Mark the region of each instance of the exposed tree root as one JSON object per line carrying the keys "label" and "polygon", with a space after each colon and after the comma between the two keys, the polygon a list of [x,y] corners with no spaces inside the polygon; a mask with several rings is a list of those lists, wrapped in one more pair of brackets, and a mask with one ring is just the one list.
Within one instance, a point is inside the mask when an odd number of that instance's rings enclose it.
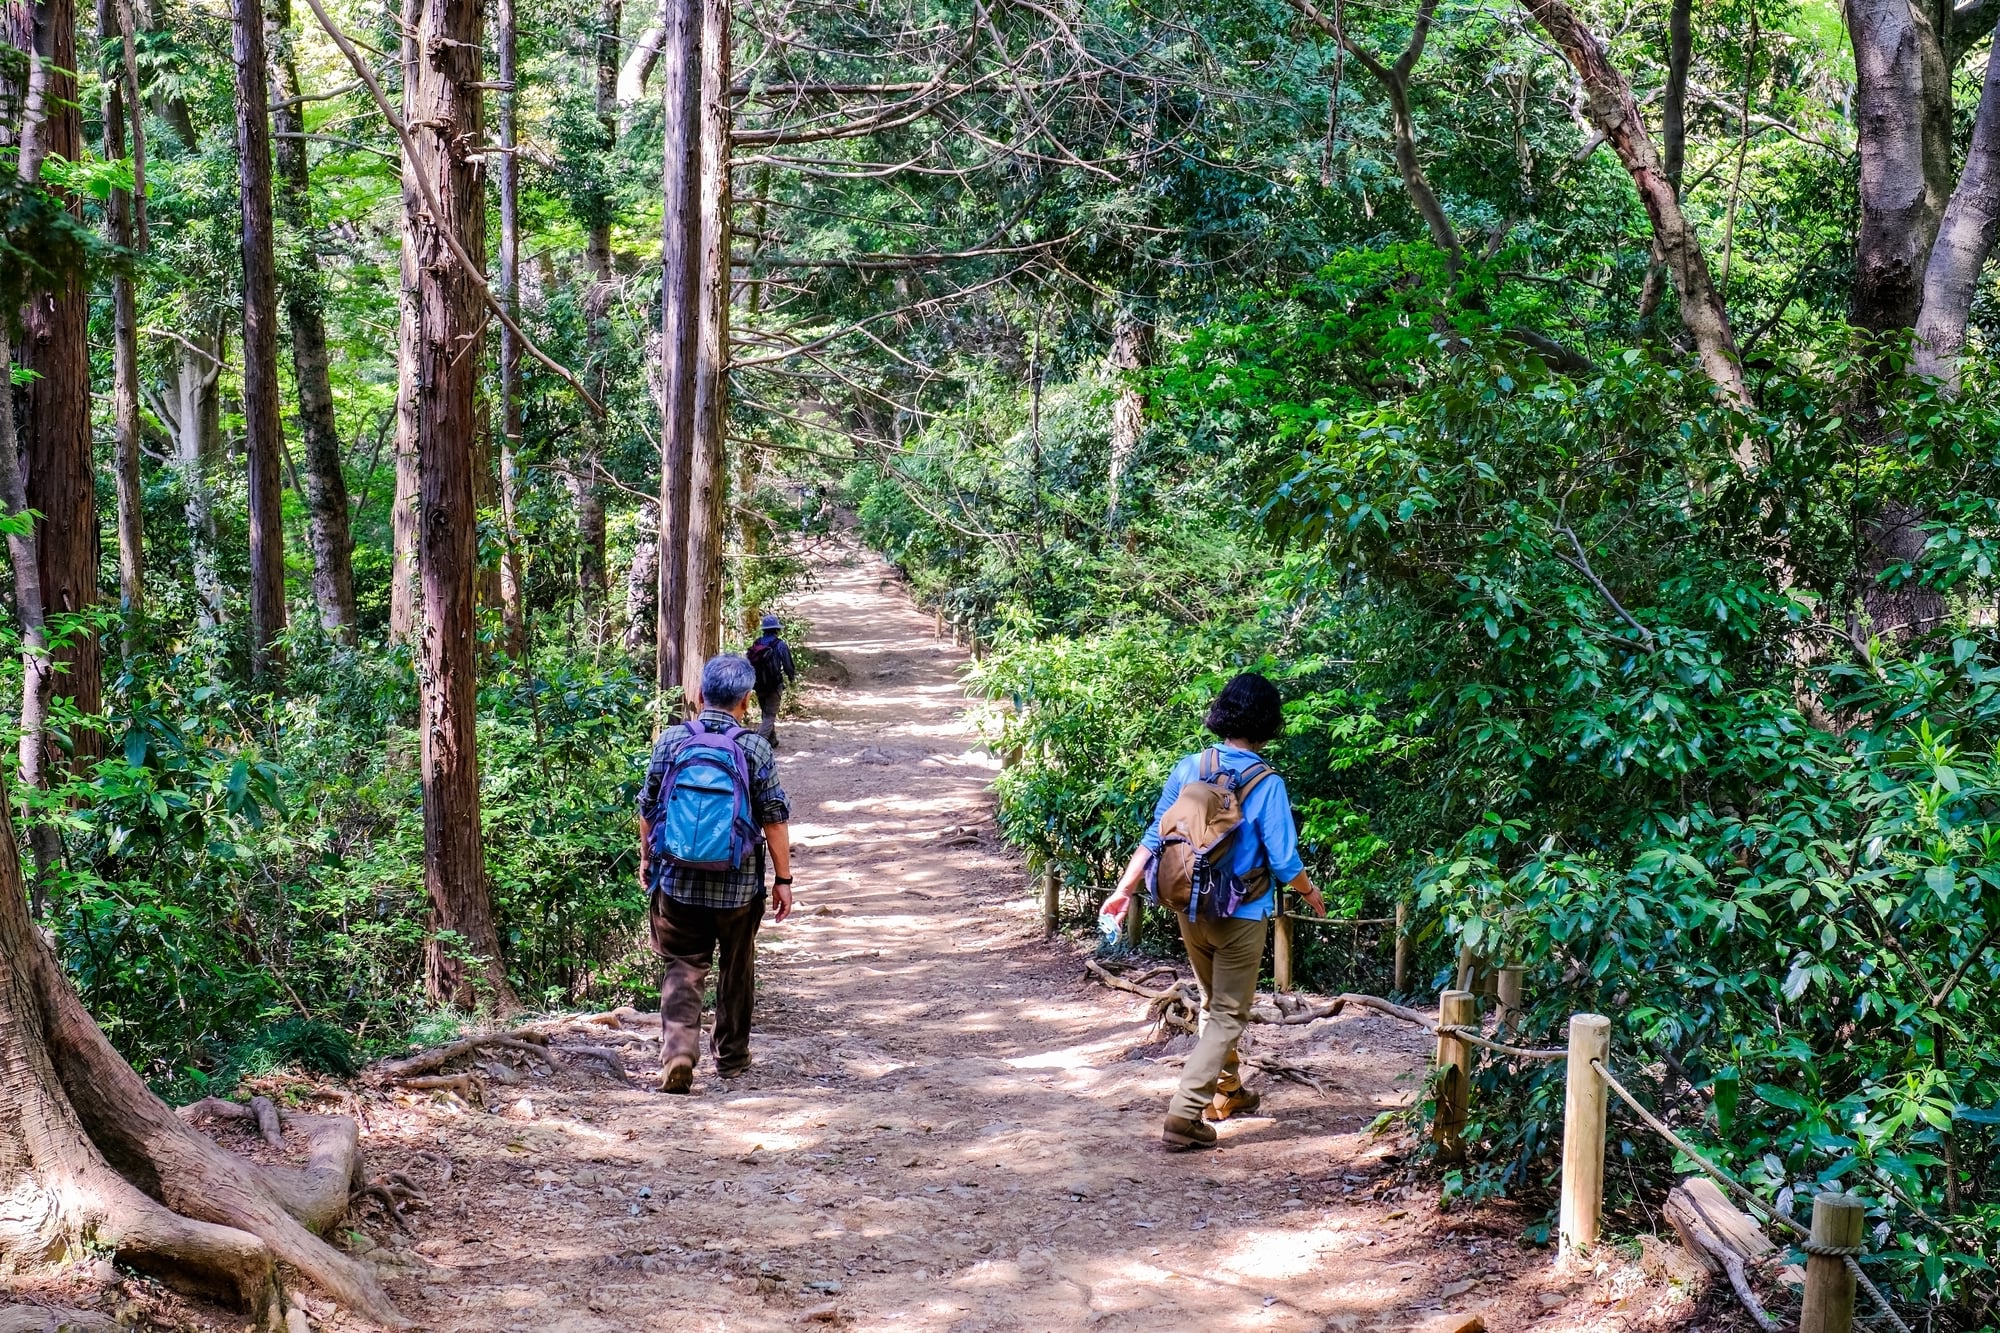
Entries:
{"label": "exposed tree root", "polygon": [[93,1312],[59,1307],[28,1305],[0,1306],[0,1333],[120,1333],[120,1327],[115,1320]]}
{"label": "exposed tree root", "polygon": [[468,1073],[418,1076],[396,1080],[396,1087],[420,1091],[442,1091],[455,1094],[470,1105],[484,1107],[484,1083],[477,1074]]}
{"label": "exposed tree root", "polygon": [[430,1074],[456,1059],[483,1050],[506,1050],[538,1059],[553,1073],[558,1067],[548,1050],[549,1036],[532,1028],[519,1028],[508,1032],[467,1037],[405,1058],[381,1062],[372,1071],[375,1077],[389,1082],[404,1082],[414,1077]]}
{"label": "exposed tree root", "polygon": [[8,805],[0,790],[0,1252],[31,1263],[63,1253],[79,1241],[108,1246],[120,1261],[200,1295],[223,1298],[269,1325],[284,1318],[276,1266],[286,1264],[342,1304],[386,1326],[407,1327],[371,1271],[313,1234],[339,1217],[358,1158],[358,1129],[345,1118],[293,1117],[312,1145],[307,1167],[260,1167],[226,1151],[167,1108],[111,1046],[88,1014],[28,915]]}
{"label": "exposed tree root", "polygon": [[372,1201],[378,1205],[386,1218],[399,1230],[407,1234],[411,1230],[403,1208],[412,1205],[420,1205],[428,1202],[426,1195],[408,1176],[400,1172],[392,1172],[369,1181],[354,1190],[349,1200],[349,1207]]}
{"label": "exposed tree root", "polygon": [[181,1107],[178,1112],[184,1119],[197,1120],[204,1116],[225,1119],[248,1119],[254,1121],[260,1135],[269,1146],[279,1149],[284,1147],[280,1117],[274,1105],[269,1099],[260,1096],[252,1098],[247,1104],[212,1097]]}
{"label": "exposed tree root", "polygon": [[581,1023],[617,1029],[623,1027],[640,1027],[657,1024],[657,1016],[648,1016],[629,1006],[622,1006],[614,1010],[587,1016],[574,1020]]}
{"label": "exposed tree root", "polygon": [[604,1067],[615,1078],[624,1084],[632,1081],[619,1053],[609,1049],[591,1046],[587,1047],[564,1047],[564,1055],[590,1060]]}

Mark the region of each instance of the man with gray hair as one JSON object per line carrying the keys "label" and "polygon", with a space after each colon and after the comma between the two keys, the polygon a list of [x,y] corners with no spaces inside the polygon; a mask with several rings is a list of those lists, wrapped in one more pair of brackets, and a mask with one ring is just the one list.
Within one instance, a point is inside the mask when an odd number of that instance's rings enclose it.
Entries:
{"label": "man with gray hair", "polygon": [[711,1048],[719,1076],[730,1079],[749,1072],[749,1041],[755,989],[755,941],[766,907],[764,872],[767,851],[775,878],[770,893],[777,923],[789,917],[793,902],[786,794],[778,780],[771,743],[743,726],[756,671],[743,656],[717,655],[703,665],[698,717],[667,729],[656,744],[640,795],[641,877],[648,890],[652,948],[666,961],[661,998],[663,1092],[687,1093],[697,1060],[704,984],[719,949],[720,957]]}

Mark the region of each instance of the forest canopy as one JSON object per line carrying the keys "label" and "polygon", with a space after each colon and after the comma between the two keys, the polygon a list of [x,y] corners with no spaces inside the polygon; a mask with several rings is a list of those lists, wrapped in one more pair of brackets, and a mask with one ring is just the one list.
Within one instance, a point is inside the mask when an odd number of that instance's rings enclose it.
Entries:
{"label": "forest canopy", "polygon": [[[1341,916],[1413,919],[1425,992],[1467,959],[1526,968],[1530,1035],[1551,1037],[1575,1010],[1607,1013],[1643,1097],[1717,1161],[1790,1207],[1835,1184],[1862,1194],[1895,1298],[1942,1329],[1992,1326],[2000,1229],[2000,428],[1992,404],[2000,302],[1989,260],[2000,221],[2000,4],[1806,0],[936,2],[289,0],[42,0],[10,6],[0,56],[0,304],[13,399],[0,430],[14,734],[0,849],[0,948],[50,1107],[120,1060],[139,1076],[64,1115],[104,1162],[163,1161],[151,1111],[285,1061],[334,1072],[475,1012],[619,1002],[649,987],[630,810],[653,732],[691,699],[701,663],[803,585],[810,545],[853,530],[977,645],[1007,837],[1060,878],[1078,922],[1093,915],[1220,681],[1255,666],[1284,689],[1288,730],[1272,753],[1298,801],[1307,861]],[[1445,1174],[1448,1195],[1547,1203],[1562,1103],[1560,1070],[1483,1073],[1470,1160]],[[383,1299],[262,1207],[221,1217],[363,1308]],[[1318,989],[1382,987],[1386,956],[1306,940],[1298,967]],[[1613,1200],[1635,1219],[1674,1179],[1670,1150],[1634,1137]],[[204,1262],[246,1292],[270,1266],[215,1250]]]}

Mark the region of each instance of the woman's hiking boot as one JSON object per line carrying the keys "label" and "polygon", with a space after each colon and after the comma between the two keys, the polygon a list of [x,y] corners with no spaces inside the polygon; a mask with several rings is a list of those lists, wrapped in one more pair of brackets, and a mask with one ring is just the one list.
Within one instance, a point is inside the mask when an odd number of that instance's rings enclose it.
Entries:
{"label": "woman's hiking boot", "polygon": [[684,1057],[671,1061],[662,1071],[659,1086],[663,1093],[682,1095],[687,1094],[691,1089],[693,1078],[693,1062]]}
{"label": "woman's hiking boot", "polygon": [[1204,1119],[1214,1122],[1220,1122],[1237,1115],[1246,1115],[1254,1112],[1261,1106],[1261,1095],[1255,1091],[1241,1086],[1228,1092],[1217,1091],[1208,1107],[1204,1108]]}
{"label": "woman's hiking boot", "polygon": [[1162,1133],[1163,1146],[1170,1152],[1185,1152],[1211,1148],[1215,1146],[1218,1137],[1214,1128],[1200,1119],[1193,1120],[1178,1116],[1167,1116]]}

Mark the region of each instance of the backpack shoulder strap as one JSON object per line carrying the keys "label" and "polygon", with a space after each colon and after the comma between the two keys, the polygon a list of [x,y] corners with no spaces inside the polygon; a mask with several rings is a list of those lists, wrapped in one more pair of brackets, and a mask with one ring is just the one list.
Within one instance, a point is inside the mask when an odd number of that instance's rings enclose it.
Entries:
{"label": "backpack shoulder strap", "polygon": [[1266,779],[1274,775],[1274,770],[1261,759],[1234,776],[1232,783],[1232,790],[1239,800],[1245,799],[1252,791]]}
{"label": "backpack shoulder strap", "polygon": [[1204,749],[1200,757],[1197,780],[1205,782],[1214,780],[1221,771],[1221,760],[1217,748],[1212,746]]}

